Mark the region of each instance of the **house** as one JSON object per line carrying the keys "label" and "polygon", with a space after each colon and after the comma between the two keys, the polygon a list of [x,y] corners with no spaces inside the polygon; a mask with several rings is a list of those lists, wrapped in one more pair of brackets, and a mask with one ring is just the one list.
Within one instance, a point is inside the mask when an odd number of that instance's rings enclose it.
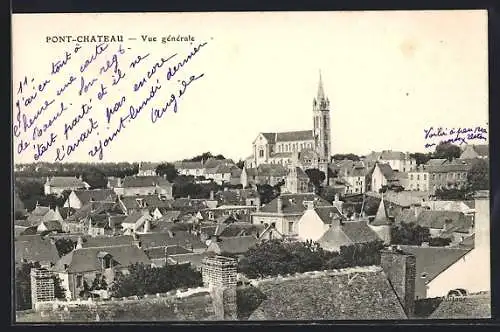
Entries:
{"label": "house", "polygon": [[244,222],[236,222],[229,224],[225,225],[223,224],[219,224],[214,234],[216,237],[223,238],[227,237],[250,236],[258,237],[264,231],[265,227],[262,225],[255,225],[250,223]]}
{"label": "house", "polygon": [[65,191],[77,190],[82,189],[88,189],[90,188],[89,184],[83,181],[81,175],[79,178],[73,177],[47,177],[46,181],[44,185],[44,194],[47,195],[53,194],[60,195]]}
{"label": "house", "polygon": [[258,238],[259,242],[275,240],[281,240],[285,239],[285,236],[281,233],[272,225],[267,225],[267,226],[258,236]]}
{"label": "house", "polygon": [[345,220],[345,218],[336,206],[326,206],[314,207],[314,204],[310,203],[307,209],[297,223],[297,228],[298,238],[303,241],[308,240],[316,241],[324,235],[326,231],[338,223],[340,224],[340,220]]}
{"label": "house", "polygon": [[288,167],[288,171],[287,175],[285,179],[285,183],[284,192],[295,194],[300,193],[306,193],[311,192],[309,182],[309,178],[307,174],[299,167],[292,164],[292,165]]}
{"label": "house", "polygon": [[203,164],[203,161],[181,161],[183,162],[178,162],[174,163],[175,167],[179,173],[179,175],[190,176],[198,177],[201,176],[205,176],[205,171],[206,171]]}
{"label": "house", "polygon": [[469,206],[466,202],[462,201],[455,201],[433,200],[429,200],[421,203],[421,206],[430,209],[428,210],[443,211],[453,211],[460,212],[467,216],[470,215],[474,215],[475,211],[474,207]]}
{"label": "house", "polygon": [[123,179],[119,177],[111,177],[111,176],[107,178],[108,182],[107,183],[107,189],[111,189],[119,196],[123,194],[123,190],[122,192],[123,186],[123,182],[122,184]]}
{"label": "house", "polygon": [[342,167],[338,172],[338,177],[346,186],[345,194],[360,194],[366,192],[366,175],[367,169],[363,166],[353,166],[352,168]]}
{"label": "house", "polygon": [[24,262],[38,262],[42,265],[46,265],[55,264],[59,260],[59,256],[57,248],[55,245],[55,241],[47,237],[43,237],[39,235],[30,235],[28,236],[21,236],[15,239],[14,240],[14,256],[16,264]]}
{"label": "house", "polygon": [[54,221],[45,221],[38,225],[37,230],[38,233],[49,232],[62,232],[62,226],[60,222],[56,220],[52,220]]}
{"label": "house", "polygon": [[314,193],[303,193],[301,194],[282,194],[264,206],[259,211],[252,213],[252,223],[254,224],[273,225],[277,231],[286,236],[297,236],[297,224],[309,205],[313,203],[315,207],[324,206],[331,206],[333,205]]}
{"label": "house", "polygon": [[430,187],[429,186],[430,182],[429,177],[429,173],[427,170],[426,165],[419,165],[418,167],[408,173],[408,184],[405,188],[412,191],[414,190],[419,191],[428,191]]}
{"label": "house", "polygon": [[85,283],[90,286],[95,278],[105,277],[107,284],[110,286],[115,278],[117,272],[127,273],[129,266],[137,263],[142,264],[151,265],[151,262],[143,250],[133,244],[131,245],[124,245],[100,247],[77,248],[60,259],[56,264],[53,270],[56,272],[61,280],[62,287],[66,290],[66,297],[70,299],[76,299],[83,288]]}
{"label": "house", "polygon": [[206,169],[205,174],[205,178],[215,180],[213,181],[219,185],[234,183],[235,179],[232,179],[232,175],[239,173],[233,171],[238,168],[233,164],[219,163],[216,167],[212,168]]}
{"label": "house", "polygon": [[492,318],[491,307],[491,292],[483,292],[479,293],[467,294],[460,297],[448,297],[444,299],[428,318],[430,319],[462,319],[466,320],[471,319],[488,319]]}
{"label": "house", "polygon": [[230,184],[234,186],[241,184],[241,177],[242,169],[241,169],[237,167],[233,167],[231,171],[230,180]]}
{"label": "house", "polygon": [[385,150],[381,152],[371,152],[365,159],[368,165],[372,165],[376,163],[380,163],[390,165],[391,169],[396,171],[405,172],[411,171],[417,166],[415,158],[412,158],[408,152],[404,153],[404,152],[388,150]]}
{"label": "house", "polygon": [[123,181],[122,187],[121,191],[123,196],[150,195],[160,195],[164,196],[168,199],[172,199],[172,185],[165,177],[155,176],[126,176]]}
{"label": "house", "polygon": [[446,161],[440,165],[426,166],[429,173],[429,190],[434,193],[436,189],[445,188],[460,188],[467,184],[467,176],[475,161],[471,159],[455,159],[451,161]]}
{"label": "house", "polygon": [[249,320],[366,320],[407,319],[405,309],[396,292],[391,286],[386,275],[381,267],[371,266],[370,267],[348,268],[347,269],[305,273],[287,277],[271,278],[252,282],[255,291],[263,300],[249,316]]}
{"label": "house", "polygon": [[173,201],[164,196],[157,194],[153,194],[147,195],[126,196],[118,198],[118,203],[124,213],[131,215],[135,212],[141,212],[146,211],[151,214],[154,219],[160,218],[172,207]]}
{"label": "house", "polygon": [[63,219],[61,215],[57,206],[55,209],[51,209],[50,207],[40,206],[37,204],[34,210],[29,213],[26,222],[32,226],[36,226],[40,225],[44,222],[53,221],[62,221]]}
{"label": "house", "polygon": [[126,217],[121,223],[122,229],[124,232],[124,234],[141,233],[148,233],[151,228],[151,223],[152,217],[148,213],[140,212],[134,212]]}
{"label": "house", "polygon": [[91,201],[85,205],[80,209],[75,211],[72,215],[68,216],[62,223],[63,231],[72,233],[99,234],[103,234],[110,231],[112,233],[118,231],[121,227],[120,222],[124,219],[125,215],[117,202],[95,202]]}
{"label": "house", "polygon": [[157,175],[156,170],[160,163],[144,162],[140,162],[139,164],[137,176],[155,176]]}
{"label": "house", "polygon": [[217,192],[213,195],[213,199],[216,200],[218,205],[232,205],[255,206],[260,206],[260,197],[258,191],[254,189],[228,189],[226,188],[222,191]]}
{"label": "house", "polygon": [[[474,223],[474,236],[473,247],[469,246],[459,246],[455,248],[422,248],[420,247],[408,249],[414,252],[417,259],[417,272],[419,277],[417,283],[419,290],[419,296],[432,298],[437,297],[446,296],[450,290],[459,289],[463,289],[470,293],[489,291],[491,290],[490,235],[490,210],[489,191],[476,193],[475,202],[476,213]],[[442,250],[440,253],[435,250]]]}
{"label": "house", "polygon": [[459,158],[460,159],[476,159],[478,158],[483,159],[487,159],[489,156],[489,146],[490,145],[487,144],[483,145],[466,145],[464,149]]}
{"label": "house", "polygon": [[339,252],[341,247],[350,245],[367,243],[381,240],[379,236],[369,227],[366,221],[346,221],[334,220],[331,225],[331,226],[317,241],[322,248],[329,251],[335,251]]}
{"label": "house", "polygon": [[187,231],[169,231],[164,233],[157,233],[135,234],[138,239],[140,247],[144,249],[155,247],[165,247],[171,245],[177,245],[192,251],[196,253],[206,251],[207,245],[201,241],[199,237],[192,233]]}
{"label": "house", "polygon": [[222,254],[241,255],[247,252],[251,248],[255,246],[258,242],[257,238],[251,235],[249,236],[244,236],[228,237],[220,238],[214,241],[211,241],[206,250],[208,252],[214,253],[219,255]]}
{"label": "house", "polygon": [[116,195],[112,189],[94,189],[90,190],[72,190],[70,194],[65,202],[63,206],[67,208],[79,209],[88,203],[92,201],[107,201],[114,202],[116,198]]}
{"label": "house", "polygon": [[283,166],[279,164],[261,164],[256,168],[245,168],[243,169],[240,177],[243,188],[247,188],[249,186],[260,184],[267,184],[273,186],[278,184],[285,180],[287,173],[287,169]]}
{"label": "house", "polygon": [[394,184],[398,181],[394,176],[394,172],[389,164],[387,164],[376,162],[369,173],[368,172],[368,177],[369,181],[368,188],[369,191],[379,192],[382,187],[388,187]]}
{"label": "house", "polygon": [[223,217],[232,217],[236,220],[246,222],[251,222],[251,214],[258,210],[258,206],[231,205],[224,205],[211,209],[206,209],[201,212],[203,219],[209,221],[215,221]]}
{"label": "house", "polygon": [[180,246],[176,245],[170,245],[168,246],[153,247],[144,250],[146,254],[151,261],[154,266],[158,267],[166,266],[168,257],[172,255],[185,254],[189,253],[193,253],[192,251]]}

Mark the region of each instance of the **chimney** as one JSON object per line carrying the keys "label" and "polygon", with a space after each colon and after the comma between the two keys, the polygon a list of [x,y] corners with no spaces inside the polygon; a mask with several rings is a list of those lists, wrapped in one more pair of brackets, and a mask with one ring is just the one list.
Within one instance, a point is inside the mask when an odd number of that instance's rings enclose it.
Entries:
{"label": "chimney", "polygon": [[150,222],[150,218],[148,217],[147,216],[144,224],[144,233],[148,233],[150,230],[151,226]]}
{"label": "chimney", "polygon": [[283,211],[283,202],[281,197],[278,197],[277,200],[277,211],[278,213],[282,213]]}
{"label": "chimney", "polygon": [[237,285],[237,260],[238,259],[220,256],[213,257],[208,257],[204,259],[202,267],[202,277],[204,285],[210,288],[214,310],[216,320],[237,320],[236,283]]}
{"label": "chimney", "polygon": [[381,250],[381,265],[389,281],[405,311],[409,319],[412,318],[414,314],[415,300],[415,290],[416,268],[416,259],[414,255],[403,252],[397,248],[389,247],[389,249]]}

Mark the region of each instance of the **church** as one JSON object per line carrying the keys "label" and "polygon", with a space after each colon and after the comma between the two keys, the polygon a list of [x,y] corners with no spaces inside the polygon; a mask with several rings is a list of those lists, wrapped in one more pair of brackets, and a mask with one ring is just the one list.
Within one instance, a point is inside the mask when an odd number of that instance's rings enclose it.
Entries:
{"label": "church", "polygon": [[313,130],[308,130],[267,133],[259,133],[253,143],[252,150],[254,154],[245,161],[245,168],[257,168],[263,164],[278,164],[290,169],[295,167],[299,167],[303,170],[316,168],[324,172],[326,177],[328,177],[328,166],[330,161],[331,151],[330,105],[329,100],[325,94],[322,80],[320,72],[317,95],[313,100]]}

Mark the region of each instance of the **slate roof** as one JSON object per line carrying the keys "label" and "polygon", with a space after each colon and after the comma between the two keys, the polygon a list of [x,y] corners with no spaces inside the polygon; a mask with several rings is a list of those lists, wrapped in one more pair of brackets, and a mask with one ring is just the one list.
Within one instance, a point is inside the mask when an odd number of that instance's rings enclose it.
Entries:
{"label": "slate roof", "polygon": [[261,281],[255,284],[265,297],[258,307],[250,316],[249,320],[357,320],[406,319],[406,315],[395,293],[390,286],[384,273],[380,267],[365,267],[315,273],[307,273],[280,280],[276,278]]}
{"label": "slate roof", "polygon": [[150,170],[156,170],[156,168],[162,163],[146,162],[142,162],[139,164],[139,168],[141,171]]}
{"label": "slate roof", "polygon": [[252,236],[238,236],[236,237],[228,237],[220,238],[220,241],[217,241],[217,245],[220,250],[220,253],[242,254],[248,251],[248,250],[256,245],[258,241],[256,237]]}
{"label": "slate roof", "polygon": [[282,199],[282,210],[284,214],[300,214],[304,212],[307,208],[304,202],[307,201],[316,201],[317,206],[331,206],[333,205],[319,196],[313,193],[302,193],[300,194],[282,194],[261,208],[260,212],[271,213],[278,213],[277,207],[277,203],[278,199]]}
{"label": "slate roof", "polygon": [[127,188],[128,187],[152,187],[159,186],[163,187],[167,186],[171,186],[172,184],[167,181],[167,180],[160,176],[126,176],[123,181],[123,187]]}
{"label": "slate roof", "polygon": [[151,209],[160,208],[158,209],[165,208],[170,208],[174,202],[170,200],[164,200],[157,196],[159,195],[137,195],[135,196],[131,196],[121,197],[120,200],[127,210],[142,209],[142,208],[139,204],[139,199],[145,204],[146,208]]}
{"label": "slate roof", "polygon": [[261,133],[266,139],[267,140],[269,144],[274,144],[276,141],[276,133]]}
{"label": "slate roof", "polygon": [[300,131],[280,132],[276,133],[276,142],[302,141],[313,140],[313,134],[312,130],[304,130]]}
{"label": "slate roof", "polygon": [[208,174],[224,174],[231,173],[232,175],[232,171],[235,169],[239,169],[237,167],[233,165],[220,164],[215,167],[208,170],[207,171]]}
{"label": "slate roof", "polygon": [[492,317],[491,310],[491,292],[487,292],[482,294],[471,294],[464,297],[456,298],[451,298],[443,300],[433,313],[429,317],[429,319],[484,319]]}
{"label": "slate roof", "polygon": [[62,226],[60,222],[55,220],[53,221],[47,221],[43,222],[43,224],[47,229],[47,231],[62,231]]}
{"label": "slate roof", "polygon": [[171,246],[152,247],[144,250],[149,259],[158,259],[165,258],[167,253],[168,256],[169,255],[174,255],[192,253],[192,251],[180,246],[176,245],[169,245]]}
{"label": "slate roof", "polygon": [[262,176],[283,177],[287,175],[287,169],[283,166],[280,164],[260,164],[257,168],[256,172],[257,176]]}
{"label": "slate roof", "polygon": [[55,270],[58,271],[65,271],[71,273],[78,273],[101,270],[101,263],[98,258],[99,255],[110,254],[118,265],[122,267],[126,267],[136,263],[151,264],[150,260],[143,251],[134,245],[122,245],[118,246],[96,247],[76,249],[64,256],[56,263]]}
{"label": "slate roof", "polygon": [[473,165],[475,161],[474,159],[455,159],[451,161],[452,162],[447,161],[440,165],[432,166],[428,166],[427,169],[429,173],[437,173],[460,172],[466,172],[470,170]]}
{"label": "slate roof", "polygon": [[390,165],[381,163],[377,163],[378,166],[381,172],[386,179],[389,180],[393,179],[393,175],[394,171],[392,169]]}
{"label": "slate roof", "polygon": [[175,167],[179,169],[202,169],[203,167],[202,162],[200,161],[196,162],[190,161],[192,162],[185,161],[181,161],[183,162],[179,162],[175,163]]}
{"label": "slate roof", "polygon": [[37,206],[28,216],[26,220],[32,225],[35,225],[40,224],[41,220],[43,220],[43,217],[50,213],[51,211],[50,207],[41,206]]}
{"label": "slate roof", "polygon": [[185,231],[176,231],[170,232],[163,233],[154,233],[140,234],[139,239],[143,248],[147,248],[154,247],[172,245],[178,245],[189,249],[192,246],[193,249],[203,249],[207,247],[205,243],[204,243],[195,235]]}
{"label": "slate roof", "polygon": [[447,160],[446,158],[437,158],[433,159],[429,159],[425,165],[430,166],[438,166],[443,164],[448,161]]}
{"label": "slate roof", "polygon": [[126,217],[122,222],[124,223],[128,223],[135,224],[140,219],[145,216],[143,213],[139,212],[135,212],[127,216]]}
{"label": "slate roof", "polygon": [[333,206],[321,206],[319,207],[315,207],[314,210],[322,221],[326,224],[332,224],[332,223],[334,219],[335,218],[339,220],[343,220],[345,219],[341,212],[339,211],[337,207]]}
{"label": "slate roof", "polygon": [[89,236],[83,237],[83,241],[82,248],[103,247],[109,246],[130,245],[134,242],[132,236],[126,235],[121,235],[119,236],[105,236],[91,237]]}
{"label": "slate roof", "polygon": [[384,200],[382,199],[381,198],[379,205],[376,215],[374,219],[371,223],[371,225],[375,226],[390,225],[392,224],[390,220],[386,209]]}
{"label": "slate roof", "polygon": [[74,214],[70,215],[66,220],[70,222],[75,221],[80,221],[88,217],[94,217],[100,214],[110,213],[111,214],[122,214],[123,212],[120,207],[118,203],[112,202],[107,202],[101,201],[103,202],[90,202],[83,206],[79,209],[74,212]]}
{"label": "slate roof", "polygon": [[417,224],[423,227],[438,229],[444,229],[447,220],[451,220],[451,228],[455,231],[467,232],[472,226],[472,222],[471,218],[467,218],[462,212],[452,211],[425,210],[420,212],[417,218]]}
{"label": "slate roof", "polygon": [[203,264],[203,259],[205,258],[213,255],[212,253],[204,252],[200,253],[192,253],[178,254],[174,254],[169,256],[169,260],[176,262],[177,264],[190,263],[192,266],[197,267],[201,267]]}
{"label": "slate roof", "polygon": [[54,243],[53,244],[49,238],[43,238],[39,235],[32,235],[28,236],[21,236],[14,240],[15,254],[15,261],[20,262],[24,259],[28,261],[50,262],[55,263],[59,259],[59,255],[56,247]]}
{"label": "slate roof", "polygon": [[341,246],[345,246],[370,242],[380,240],[377,234],[367,225],[366,221],[350,221],[342,223],[340,226],[333,226],[328,229],[318,241],[321,247],[328,250],[338,250]]}
{"label": "slate roof", "polygon": [[235,222],[224,227],[217,235],[221,237],[234,237],[246,235],[252,235],[256,236],[261,233],[265,229],[265,225],[256,225],[244,222]]}
{"label": "slate roof", "polygon": [[216,199],[223,205],[232,204],[244,204],[246,199],[251,198],[258,198],[259,196],[258,192],[253,189],[227,189],[229,190],[220,191],[215,194],[214,197]]}
{"label": "slate roof", "polygon": [[90,190],[75,190],[74,192],[82,204],[82,205],[86,204],[92,200],[95,201],[114,201],[116,197],[116,195],[112,189],[94,189]]}
{"label": "slate roof", "polygon": [[81,180],[75,177],[68,177],[57,176],[49,178],[48,184],[52,187],[61,188],[84,188],[89,185],[87,184]]}
{"label": "slate roof", "polygon": [[439,247],[425,247],[400,245],[402,251],[412,254],[416,257],[416,284],[415,295],[419,298],[426,298],[426,283],[431,281],[453,264],[470,251],[470,249]]}

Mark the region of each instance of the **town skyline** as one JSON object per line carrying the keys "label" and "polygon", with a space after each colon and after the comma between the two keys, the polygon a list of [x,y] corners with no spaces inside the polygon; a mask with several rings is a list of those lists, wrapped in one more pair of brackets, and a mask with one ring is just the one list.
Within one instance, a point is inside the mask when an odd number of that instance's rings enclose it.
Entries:
{"label": "town skyline", "polygon": [[[183,76],[205,74],[180,100],[177,113],[170,112],[158,123],[150,123],[149,107],[107,150],[102,162],[174,161],[189,158],[205,151],[212,151],[232,159],[243,160],[251,155],[252,142],[259,133],[313,129],[312,102],[316,94],[320,69],[331,108],[331,154],[352,153],[363,156],[373,151],[390,150],[407,152],[428,152],[434,150],[425,148],[424,130],[430,127],[487,127],[488,116],[487,45],[486,14],[481,11],[423,12],[289,13],[237,14],[217,14],[224,16],[223,24],[215,24],[208,29],[215,17],[195,14],[169,15],[170,22],[185,26],[180,20],[187,18],[190,34],[208,42],[196,59],[191,60]],[[14,76],[18,77],[27,72],[37,72],[53,59],[59,57],[63,47],[42,43],[43,36],[50,35],[67,21],[63,17],[56,27],[43,26],[28,37],[16,41],[17,52]],[[169,56],[167,50],[183,52],[183,46],[155,44],[142,44],[140,49],[151,54],[144,66],[143,72],[154,63],[152,57]],[[64,161],[74,162],[99,161],[87,154],[99,138],[93,137]],[[156,31],[165,25],[159,13],[148,19],[143,31]],[[43,51],[37,61],[27,61],[28,52],[22,52],[29,45],[39,45]],[[93,108],[101,113],[119,98],[118,92],[108,92],[107,101]],[[32,150],[20,155],[14,153],[14,163],[34,162]],[[96,21],[118,22],[125,14],[108,14],[95,17]],[[69,113],[58,122],[61,128],[76,115],[77,111]],[[14,20],[14,29],[25,30],[22,15]],[[54,161],[54,147],[40,161]],[[82,34],[82,28],[75,26],[69,34]],[[133,28],[123,27],[123,35],[132,35]],[[161,107],[162,101],[158,100],[152,107]],[[470,144],[488,144],[481,140]],[[130,103],[139,104],[141,99],[135,99]],[[41,115],[46,121],[52,114]],[[137,96],[127,93],[127,98],[132,99]],[[172,91],[164,90],[162,97]],[[193,22],[199,18],[203,24]],[[87,69],[97,71],[98,66]]]}

